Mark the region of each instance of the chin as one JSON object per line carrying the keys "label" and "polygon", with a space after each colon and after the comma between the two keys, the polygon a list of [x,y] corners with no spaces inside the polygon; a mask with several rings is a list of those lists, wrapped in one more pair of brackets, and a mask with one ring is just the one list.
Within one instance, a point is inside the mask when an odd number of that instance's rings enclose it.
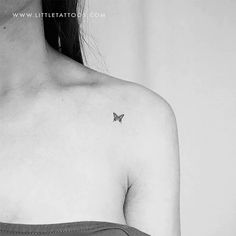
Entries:
{"label": "chin", "polygon": [[23,10],[24,9],[31,3],[36,0],[0,0],[0,20],[7,18],[10,16],[12,16],[12,13],[18,12]]}

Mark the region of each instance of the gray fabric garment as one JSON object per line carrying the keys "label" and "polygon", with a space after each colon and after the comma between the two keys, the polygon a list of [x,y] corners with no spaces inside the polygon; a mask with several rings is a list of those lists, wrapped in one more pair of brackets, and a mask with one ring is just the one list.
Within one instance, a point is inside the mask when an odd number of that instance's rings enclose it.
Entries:
{"label": "gray fabric garment", "polygon": [[113,223],[109,222],[91,221],[82,221],[80,222],[63,223],[53,224],[44,224],[38,225],[22,224],[0,223],[0,236],[30,236],[34,235],[49,236],[151,236],[141,231],[136,228],[121,224]]}

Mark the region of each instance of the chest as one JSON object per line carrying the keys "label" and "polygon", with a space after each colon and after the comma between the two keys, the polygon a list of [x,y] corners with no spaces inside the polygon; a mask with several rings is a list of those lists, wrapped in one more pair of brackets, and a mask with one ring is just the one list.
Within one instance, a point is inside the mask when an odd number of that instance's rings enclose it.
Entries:
{"label": "chest", "polygon": [[108,128],[105,133],[102,128],[95,125],[75,125],[73,121],[69,121],[59,117],[58,119],[48,120],[37,125],[33,128],[15,127],[1,130],[0,145],[0,220],[10,221],[19,218],[30,219],[48,219],[70,221],[67,219],[76,219],[76,221],[91,218],[117,217],[122,215],[122,209],[127,186],[127,176],[125,160],[122,156],[117,147],[116,142],[112,142],[111,132]]}

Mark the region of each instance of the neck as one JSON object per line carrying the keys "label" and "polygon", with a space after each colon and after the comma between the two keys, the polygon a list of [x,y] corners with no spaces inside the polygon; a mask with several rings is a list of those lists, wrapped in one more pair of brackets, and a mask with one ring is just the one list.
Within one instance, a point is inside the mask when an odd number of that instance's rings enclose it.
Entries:
{"label": "neck", "polygon": [[[24,17],[12,17],[0,23],[0,96],[6,96],[6,94],[23,93],[27,93],[32,92],[32,88],[36,89],[40,87],[41,84],[48,80],[48,70],[47,63],[48,53],[43,31],[43,19],[34,17],[30,18]],[[34,1],[21,12],[29,12],[36,13],[41,12],[41,5],[40,1]]]}

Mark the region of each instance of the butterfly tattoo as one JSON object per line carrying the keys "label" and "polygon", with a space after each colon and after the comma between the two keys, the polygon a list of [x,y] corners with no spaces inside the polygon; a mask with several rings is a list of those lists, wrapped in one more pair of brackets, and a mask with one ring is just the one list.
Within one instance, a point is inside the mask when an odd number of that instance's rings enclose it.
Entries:
{"label": "butterfly tattoo", "polygon": [[124,114],[123,114],[119,116],[115,113],[113,111],[113,118],[114,116],[113,122],[116,121],[120,121],[118,122],[122,123],[122,120],[124,116]]}

